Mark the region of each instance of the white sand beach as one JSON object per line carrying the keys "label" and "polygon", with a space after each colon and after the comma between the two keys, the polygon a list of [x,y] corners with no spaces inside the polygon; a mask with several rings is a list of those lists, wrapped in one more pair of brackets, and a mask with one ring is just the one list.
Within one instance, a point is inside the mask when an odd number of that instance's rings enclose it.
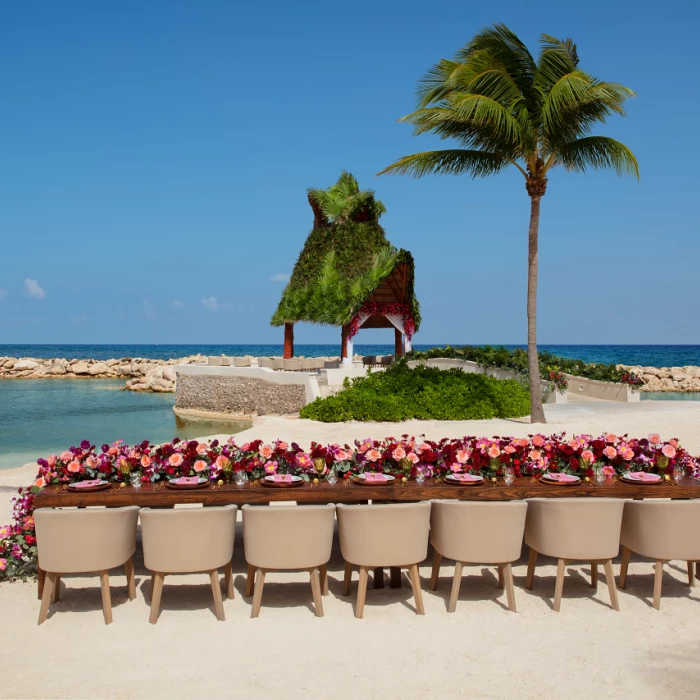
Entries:
{"label": "white sand beach", "polygon": [[[376,694],[388,698],[559,698],[584,697],[629,698],[697,698],[700,679],[698,623],[700,616],[700,585],[689,590],[684,563],[674,562],[666,566],[661,611],[652,609],[653,564],[633,558],[627,591],[620,591],[620,613],[611,610],[604,575],[596,592],[589,585],[590,568],[582,563],[568,566],[561,613],[552,612],[555,569],[551,560],[541,559],[533,592],[524,590],[525,559],[514,568],[518,614],[508,612],[494,569],[481,566],[466,569],[456,614],[446,613],[453,567],[444,564],[438,592],[429,592],[430,559],[420,568],[426,615],[417,617],[405,574],[402,589],[368,590],[364,620],[353,618],[354,589],[349,599],[342,596],[342,560],[336,547],[329,569],[331,595],[324,599],[325,618],[314,617],[307,574],[270,574],[259,619],[250,619],[251,600],[243,597],[245,566],[239,522],[234,558],[235,600],[225,602],[226,622],[216,621],[206,574],[167,578],[159,623],[149,626],[150,578],[137,552],[137,600],[127,601],[124,573],[116,570],[112,578],[114,624],[103,625],[98,577],[65,577],[59,601],[42,627],[36,625],[39,607],[35,583],[13,583],[0,586],[0,654],[4,660],[0,693],[1,698],[189,698],[193,697],[272,698],[321,697],[354,698],[361,694]],[[679,439],[692,453],[700,453],[700,404],[689,402],[645,402],[638,404],[580,404],[547,407],[548,425],[536,429],[546,432],[626,432],[639,436],[654,432]],[[237,439],[278,437],[306,444],[312,439],[343,442],[358,437],[425,433],[429,437],[506,434],[525,435],[534,427],[522,421],[412,422],[401,424],[320,424],[302,420],[264,418]],[[32,466],[0,472],[0,520],[8,523],[10,488],[32,480]]]}

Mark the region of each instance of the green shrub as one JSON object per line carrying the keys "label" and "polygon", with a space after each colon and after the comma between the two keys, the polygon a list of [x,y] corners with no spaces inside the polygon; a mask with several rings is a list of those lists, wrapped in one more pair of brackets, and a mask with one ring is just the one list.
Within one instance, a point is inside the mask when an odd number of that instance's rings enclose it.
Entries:
{"label": "green shrub", "polygon": [[[500,346],[468,346],[454,347],[448,346],[444,348],[435,347],[425,351],[415,351],[410,354],[410,359],[452,358],[475,362],[485,367],[492,367],[509,369],[528,376],[527,351],[521,348],[510,349]],[[629,379],[629,373],[618,369],[614,364],[588,363],[578,359],[568,359],[542,350],[539,354],[539,360],[541,377],[545,379],[554,371],[601,381],[635,383]]]}
{"label": "green shrub", "polygon": [[346,383],[344,389],[332,396],[314,401],[301,409],[301,417],[324,422],[359,421],[382,421],[397,422],[412,419],[462,420],[518,417],[530,414],[529,391],[516,380],[500,380],[480,374],[467,374],[458,369],[442,370],[421,365],[411,370],[403,359],[384,371],[374,372]]}

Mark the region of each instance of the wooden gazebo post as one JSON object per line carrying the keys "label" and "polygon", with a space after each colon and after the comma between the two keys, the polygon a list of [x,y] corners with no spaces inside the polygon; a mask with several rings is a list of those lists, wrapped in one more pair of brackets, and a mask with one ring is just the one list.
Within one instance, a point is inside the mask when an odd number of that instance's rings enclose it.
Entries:
{"label": "wooden gazebo post", "polygon": [[403,334],[396,328],[394,328],[395,342],[395,357],[401,357],[404,355]]}
{"label": "wooden gazebo post", "polygon": [[294,336],[293,323],[287,321],[284,326],[284,344],[283,359],[291,359],[294,355]]}

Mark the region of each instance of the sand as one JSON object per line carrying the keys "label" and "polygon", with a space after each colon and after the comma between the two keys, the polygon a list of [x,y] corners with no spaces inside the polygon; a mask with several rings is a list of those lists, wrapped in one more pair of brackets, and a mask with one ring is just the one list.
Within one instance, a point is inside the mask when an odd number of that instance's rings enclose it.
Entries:
{"label": "sand", "polygon": [[[620,613],[611,609],[604,575],[596,592],[591,587],[588,565],[568,565],[561,613],[551,611],[555,570],[551,560],[542,559],[533,592],[524,591],[525,559],[514,568],[518,614],[508,611],[493,568],[477,566],[466,569],[456,614],[446,613],[453,567],[444,565],[437,593],[428,592],[429,558],[420,568],[426,615],[417,617],[405,575],[402,589],[369,590],[363,621],[353,618],[354,586],[350,598],[342,597],[342,561],[336,548],[329,568],[330,596],[324,599],[325,618],[314,617],[307,574],[270,574],[259,619],[250,619],[250,600],[243,597],[245,565],[239,528],[234,559],[236,599],[225,602],[226,622],[217,622],[206,575],[167,578],[159,623],[149,626],[150,576],[137,560],[137,600],[127,601],[124,574],[117,570],[112,577],[114,624],[104,626],[97,577],[66,577],[61,598],[42,627],[36,625],[39,605],[34,583],[13,583],[0,586],[1,655],[0,698],[294,698],[303,696],[349,698],[370,694],[386,698],[562,698],[585,697],[626,698],[697,698],[700,679],[699,649],[700,587],[688,589],[684,562],[666,565],[661,611],[652,609],[653,564],[633,558],[627,591],[619,591]],[[677,436],[694,454],[700,453],[700,405],[681,401],[633,405],[587,404],[548,407],[548,431],[591,432],[610,430],[640,435],[655,431],[666,437]],[[407,432],[435,437],[469,434],[528,434],[531,426],[515,421],[440,423],[318,425],[307,421],[266,418],[240,437],[334,441]],[[0,522],[9,518],[9,487],[33,477],[33,468],[0,472]]]}

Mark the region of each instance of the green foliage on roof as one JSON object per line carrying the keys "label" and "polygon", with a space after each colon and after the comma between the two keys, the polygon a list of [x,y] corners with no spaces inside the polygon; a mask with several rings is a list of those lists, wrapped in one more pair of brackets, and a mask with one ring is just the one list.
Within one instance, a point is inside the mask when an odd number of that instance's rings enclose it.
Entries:
{"label": "green foliage on roof", "polygon": [[[296,263],[289,282],[271,322],[275,327],[290,322],[304,321],[339,326],[348,323],[373,291],[389,276],[398,264],[406,263],[413,269],[413,258],[408,251],[397,249],[389,243],[378,220],[386,207],[374,197],[372,190],[361,191],[354,177],[344,171],[336,184],[325,190],[309,189],[309,200],[315,215],[315,225],[308,237]],[[413,274],[406,293],[418,328],[420,322],[419,307],[413,291]]]}

